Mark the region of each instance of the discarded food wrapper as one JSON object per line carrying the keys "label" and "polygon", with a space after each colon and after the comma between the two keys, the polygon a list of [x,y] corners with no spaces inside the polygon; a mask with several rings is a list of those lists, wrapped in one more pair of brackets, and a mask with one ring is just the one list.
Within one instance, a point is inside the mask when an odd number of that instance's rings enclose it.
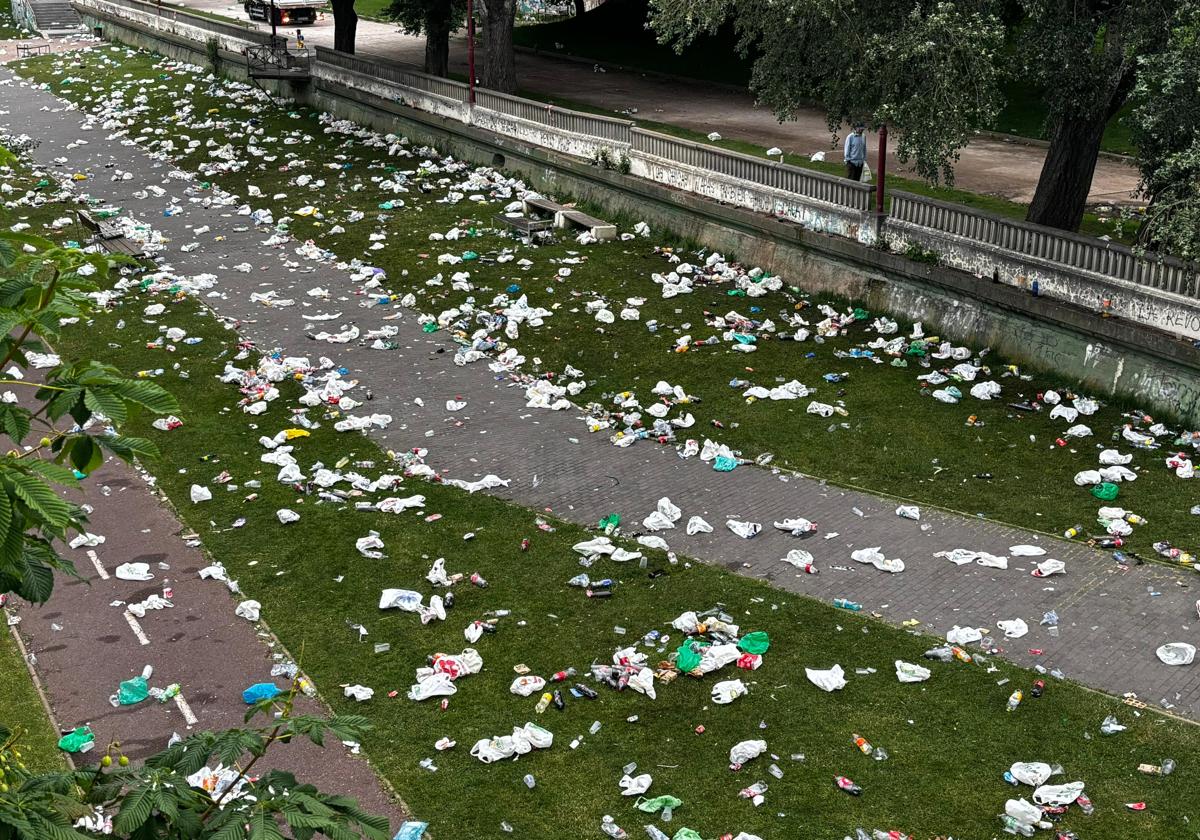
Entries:
{"label": "discarded food wrapper", "polygon": [[901,505],[896,508],[896,515],[900,517],[915,520],[920,520],[921,516],[919,507],[915,505]]}
{"label": "discarded food wrapper", "polygon": [[138,562],[131,562],[122,564],[116,568],[114,573],[117,578],[130,581],[145,581],[153,579],[154,575],[149,570],[149,564]]}
{"label": "discarded food wrapper", "polygon": [[896,675],[899,682],[904,683],[909,683],[922,682],[930,678],[931,672],[928,668],[901,660],[895,660]]}

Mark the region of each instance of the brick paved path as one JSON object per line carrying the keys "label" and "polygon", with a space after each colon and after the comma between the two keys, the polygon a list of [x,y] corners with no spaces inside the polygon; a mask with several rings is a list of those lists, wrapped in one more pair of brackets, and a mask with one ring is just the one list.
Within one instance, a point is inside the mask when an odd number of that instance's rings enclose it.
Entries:
{"label": "brick paved path", "polygon": [[[822,600],[850,597],[894,624],[916,617],[927,631],[943,634],[954,625],[994,626],[997,620],[1023,617],[1031,627],[1029,636],[1006,645],[1006,656],[1021,664],[1060,668],[1072,679],[1116,694],[1133,691],[1152,704],[1164,700],[1189,717],[1200,718],[1200,667],[1170,668],[1156,661],[1154,648],[1169,640],[1195,641],[1193,575],[1154,565],[1119,572],[1107,557],[1078,544],[1050,543],[1050,555],[1067,562],[1067,575],[1042,580],[1029,575],[1033,562],[1014,559],[1007,571],[955,565],[932,556],[937,551],[961,547],[1005,554],[1010,545],[1038,541],[1039,537],[1011,527],[933,512],[917,523],[895,517],[893,502],[755,468],[722,474],[650,443],[619,450],[587,432],[572,412],[535,412],[524,407],[523,389],[495,379],[483,364],[456,369],[440,335],[423,335],[410,315],[400,322],[400,351],[387,353],[354,346],[316,345],[305,339],[300,307],[265,309],[249,302],[249,292],[273,289],[282,297],[300,297],[314,285],[350,293],[345,277],[329,266],[284,267],[292,252],[263,247],[261,231],[237,232],[245,218],[188,203],[179,181],[167,179],[168,168],[132,146],[100,142],[98,132],[80,132],[80,117],[40,90],[4,88],[4,123],[44,138],[35,154],[46,163],[61,155],[68,160],[65,171],[100,171],[105,162],[134,173],[134,180],[114,183],[101,176],[90,188],[163,230],[174,242],[163,258],[182,274],[217,273],[224,296],[207,300],[219,314],[244,320],[243,332],[266,347],[280,346],[289,354],[329,354],[376,391],[371,410],[394,415],[394,424],[376,437],[390,447],[429,446],[433,464],[467,480],[491,472],[513,480],[499,495],[586,525],[615,510],[627,521],[640,521],[664,494],[682,508],[685,517],[702,514],[717,531],[689,538],[680,530],[666,533],[675,550]],[[823,569],[818,576],[801,575],[778,559],[799,543],[770,527],[773,518],[805,515],[839,537],[802,542]],[[894,577],[851,562],[850,548],[876,545],[906,561],[908,570]],[[379,319],[391,310],[360,309],[349,296],[342,306],[344,318],[365,330],[384,325]],[[751,542],[737,538],[722,526],[727,516],[764,522],[764,532]],[[188,227],[211,225],[207,246],[187,254],[174,249],[193,240]],[[1054,637],[1038,624],[1044,612],[1053,608],[1061,617],[1061,635]],[[154,183],[168,190],[162,199],[139,200],[132,194]],[[467,401],[466,409],[449,416],[443,401],[458,394]],[[184,213],[163,219],[161,208],[178,199]],[[250,276],[226,270],[244,260],[256,267]],[[82,135],[93,143],[70,150],[67,145]],[[1044,649],[1042,657],[1027,654],[1029,648]]]}

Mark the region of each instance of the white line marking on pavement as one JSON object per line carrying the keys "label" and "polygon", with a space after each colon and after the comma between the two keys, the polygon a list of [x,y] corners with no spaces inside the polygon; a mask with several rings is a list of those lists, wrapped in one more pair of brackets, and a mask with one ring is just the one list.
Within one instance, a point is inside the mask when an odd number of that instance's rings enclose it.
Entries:
{"label": "white line marking on pavement", "polygon": [[177,706],[183,715],[186,723],[189,727],[197,724],[197,719],[181,693],[175,695],[174,699]]}
{"label": "white line marking on pavement", "polygon": [[86,553],[93,564],[101,580],[109,580],[109,575],[103,566],[94,550],[89,549]]}
{"label": "white line marking on pavement", "polygon": [[151,644],[149,638],[147,637],[138,621],[130,612],[126,611],[124,616],[135,636],[143,646]]}

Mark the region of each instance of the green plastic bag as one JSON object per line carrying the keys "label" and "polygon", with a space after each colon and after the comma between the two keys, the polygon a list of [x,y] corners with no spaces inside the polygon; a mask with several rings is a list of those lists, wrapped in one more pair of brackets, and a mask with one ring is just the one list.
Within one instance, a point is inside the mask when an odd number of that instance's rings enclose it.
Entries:
{"label": "green plastic bag", "polygon": [[471,261],[479,259],[479,254],[473,251],[469,250],[462,253],[461,259],[464,261]]}
{"label": "green plastic bag", "polygon": [[143,701],[148,698],[149,691],[147,678],[141,675],[120,683],[117,697],[120,705],[132,705]]}
{"label": "green plastic bag", "polygon": [[1119,492],[1117,484],[1106,482],[1093,487],[1091,491],[1093,496],[1100,500],[1107,501],[1111,501],[1117,499]]}
{"label": "green plastic bag", "polygon": [[644,812],[651,813],[655,813],[664,808],[676,809],[683,804],[681,800],[675,797],[668,795],[663,795],[648,799],[640,797],[635,801],[635,807]]}
{"label": "green plastic bag", "polygon": [[688,673],[695,669],[700,663],[701,659],[701,654],[693,650],[691,643],[685,643],[677,650],[676,666],[681,673]]}
{"label": "green plastic bag", "polygon": [[703,840],[700,834],[694,830],[685,827],[679,829],[673,837],[672,840]]}
{"label": "green plastic bag", "polygon": [[95,741],[95,737],[88,726],[76,727],[72,732],[62,736],[58,742],[58,748],[70,753],[79,753],[91,747]]}
{"label": "green plastic bag", "polygon": [[868,319],[870,316],[869,311],[856,307],[853,312],[853,316],[856,321],[860,321]]}
{"label": "green plastic bag", "polygon": [[612,513],[598,520],[598,528],[601,530],[605,530],[619,526],[620,522],[620,516],[616,513]]}
{"label": "green plastic bag", "polygon": [[424,324],[422,328],[423,332],[428,334],[438,331],[438,325],[432,321],[428,323]]}
{"label": "green plastic bag", "polygon": [[746,653],[755,654],[764,654],[769,648],[769,638],[767,633],[763,631],[755,631],[745,635],[738,643],[738,648]]}

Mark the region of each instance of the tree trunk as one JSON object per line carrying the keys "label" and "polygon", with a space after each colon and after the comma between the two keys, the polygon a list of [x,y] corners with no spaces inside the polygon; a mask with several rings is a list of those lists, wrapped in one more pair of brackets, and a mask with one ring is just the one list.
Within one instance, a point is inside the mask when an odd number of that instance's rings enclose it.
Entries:
{"label": "tree trunk", "polygon": [[1049,147],[1034,196],[1028,211],[1027,220],[1034,223],[1073,231],[1077,230],[1082,220],[1107,120],[1103,114],[1085,118],[1064,118],[1055,123],[1052,128]]}
{"label": "tree trunk", "polygon": [[451,3],[440,3],[430,13],[425,22],[425,57],[424,68],[426,73],[443,77],[448,76],[449,50],[449,40],[452,24],[450,19]]}
{"label": "tree trunk", "polygon": [[586,0],[574,0],[575,16],[580,17],[584,15],[586,11]]}
{"label": "tree trunk", "polygon": [[483,67],[480,79],[482,87],[505,93],[514,93],[517,87],[513,43],[513,33],[516,5],[515,0],[484,0],[481,10],[484,18],[484,52]]}
{"label": "tree trunk", "polygon": [[331,0],[331,4],[334,21],[334,49],[339,52],[353,54],[355,49],[356,32],[358,17],[354,9],[354,0]]}
{"label": "tree trunk", "polygon": [[1050,145],[1027,216],[1027,221],[1076,232],[1082,221],[1104,132],[1109,120],[1119,112],[1131,93],[1135,77],[1130,70],[1114,80],[1107,103],[1096,108],[1092,113],[1060,118],[1052,125]]}

